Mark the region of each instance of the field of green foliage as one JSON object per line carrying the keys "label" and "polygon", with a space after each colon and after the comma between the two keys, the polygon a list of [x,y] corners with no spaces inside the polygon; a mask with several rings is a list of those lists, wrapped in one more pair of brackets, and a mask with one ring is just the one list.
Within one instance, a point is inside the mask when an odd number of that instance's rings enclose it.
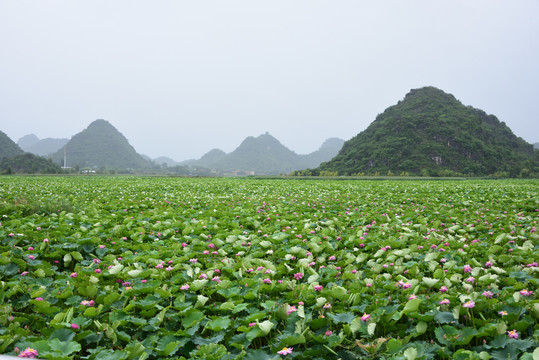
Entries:
{"label": "field of green foliage", "polygon": [[536,359],[539,355],[538,247],[539,181],[346,181],[113,177],[0,177],[0,354],[51,359],[359,359]]}

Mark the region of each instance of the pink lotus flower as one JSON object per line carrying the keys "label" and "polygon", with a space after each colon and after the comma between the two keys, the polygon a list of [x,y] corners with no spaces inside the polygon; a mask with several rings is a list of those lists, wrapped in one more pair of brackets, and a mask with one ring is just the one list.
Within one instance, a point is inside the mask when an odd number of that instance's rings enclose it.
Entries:
{"label": "pink lotus flower", "polygon": [[512,331],[508,331],[507,333],[509,337],[509,338],[518,339],[519,337],[518,332],[515,330],[510,330]]}
{"label": "pink lotus flower", "polygon": [[187,290],[191,287],[187,284],[183,285],[180,287],[180,290]]}
{"label": "pink lotus flower", "polygon": [[490,291],[485,291],[481,294],[487,298],[491,298],[493,297],[493,293]]}
{"label": "pink lotus flower", "polygon": [[331,336],[333,334],[332,331],[329,330],[325,332],[325,336]]}
{"label": "pink lotus flower", "polygon": [[371,317],[370,314],[368,314],[364,313],[361,317],[360,319],[362,320],[360,321],[367,322],[370,318]]}
{"label": "pink lotus flower", "polygon": [[248,326],[250,327],[254,327],[256,324],[256,322],[252,322],[251,324],[250,322]]}
{"label": "pink lotus flower", "polygon": [[441,305],[445,305],[450,304],[450,300],[446,299],[444,299],[440,301],[439,304]]}
{"label": "pink lotus flower", "polygon": [[271,279],[267,278],[265,278],[264,280],[263,278],[263,283],[266,284],[272,284],[272,283]]}
{"label": "pink lotus flower", "polygon": [[465,303],[462,306],[465,308],[471,308],[475,307],[475,302],[473,301],[469,301]]}
{"label": "pink lotus flower", "polygon": [[498,314],[502,316],[502,317],[507,315],[509,314],[505,311],[499,311]]}
{"label": "pink lotus flower", "polygon": [[277,352],[278,354],[283,355],[287,355],[292,353],[293,349],[294,348],[290,348],[284,347],[283,349]]}
{"label": "pink lotus flower", "polygon": [[294,306],[290,306],[288,310],[288,315],[290,315],[292,313],[297,311],[297,308]]}
{"label": "pink lotus flower", "polygon": [[39,356],[37,350],[28,347],[22,352],[18,355],[18,357],[25,358],[36,358]]}
{"label": "pink lotus flower", "polygon": [[469,278],[465,279],[466,282],[474,284],[473,283],[475,282],[475,278],[473,277],[467,277]]}
{"label": "pink lotus flower", "polygon": [[77,278],[77,274],[78,273],[74,272],[70,274],[70,277],[73,278]]}
{"label": "pink lotus flower", "polygon": [[158,264],[154,267],[157,269],[163,269],[163,264],[161,263],[159,264]]}
{"label": "pink lotus flower", "polygon": [[473,269],[472,268],[470,265],[466,265],[463,267],[463,271],[466,273],[471,273]]}
{"label": "pink lotus flower", "polygon": [[411,288],[411,284],[407,282],[406,281],[403,285],[402,283],[402,287],[403,289],[407,289]]}
{"label": "pink lotus flower", "polygon": [[94,300],[89,300],[91,301],[86,300],[82,300],[80,304],[84,306],[90,306],[88,307],[94,306],[95,303]]}
{"label": "pink lotus flower", "polygon": [[409,300],[415,299],[418,297],[414,294],[411,294],[408,299]]}
{"label": "pink lotus flower", "polygon": [[38,297],[33,300],[37,301],[43,301],[43,298],[42,297]]}
{"label": "pink lotus flower", "polygon": [[76,330],[79,329],[79,325],[78,325],[74,323],[73,324],[72,322],[71,327]]}
{"label": "pink lotus flower", "polygon": [[35,256],[33,255],[28,255],[28,259],[33,260],[35,259]]}
{"label": "pink lotus flower", "polygon": [[95,269],[95,271],[94,272],[99,274],[100,273],[102,272],[101,269]]}
{"label": "pink lotus flower", "polygon": [[212,278],[211,281],[213,281],[219,283],[221,282],[221,280],[219,276],[216,276]]}
{"label": "pink lotus flower", "polygon": [[295,275],[294,273],[294,278],[297,280],[301,280],[303,278],[303,274],[301,273],[296,273]]}
{"label": "pink lotus flower", "polygon": [[331,304],[327,303],[322,307],[325,309],[330,309],[331,308]]}
{"label": "pink lotus flower", "polygon": [[323,290],[323,286],[321,285],[316,285],[312,288],[314,288],[314,291],[321,291]]}
{"label": "pink lotus flower", "polygon": [[21,276],[25,276],[29,274],[29,272],[27,271],[23,271],[21,274]]}
{"label": "pink lotus flower", "polygon": [[523,296],[530,296],[534,293],[531,291],[529,291],[526,289],[522,290],[521,289],[520,294]]}
{"label": "pink lotus flower", "polygon": [[490,267],[494,264],[490,261],[488,261],[485,263],[485,267],[489,268]]}

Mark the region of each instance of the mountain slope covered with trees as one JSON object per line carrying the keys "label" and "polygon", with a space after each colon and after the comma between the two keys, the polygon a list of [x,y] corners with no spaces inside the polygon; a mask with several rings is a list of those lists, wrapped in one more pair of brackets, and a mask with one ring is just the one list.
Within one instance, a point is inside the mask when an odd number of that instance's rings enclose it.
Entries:
{"label": "mountain slope covered with trees", "polygon": [[[66,144],[67,162],[67,166],[85,168],[83,167],[114,169],[142,169],[147,168],[152,165],[131,146],[126,138],[113,126],[106,120],[98,119],[91,123],[86,129],[72,137]],[[52,155],[53,161],[59,164],[63,164],[64,154],[64,147]]]}
{"label": "mountain slope covered with trees", "polygon": [[324,171],[336,172],[340,175],[371,174],[399,174],[403,172],[426,175],[447,175],[462,174],[471,176],[501,174],[507,176],[518,176],[522,171],[530,173],[539,171],[533,146],[515,135],[505,123],[479,109],[464,105],[453,96],[433,87],[424,87],[409,92],[401,102],[388,108],[371,123],[368,128],[345,143],[337,156],[332,160],[322,164],[313,173]]}
{"label": "mountain slope covered with trees", "polygon": [[0,131],[0,160],[5,158],[9,158],[23,153],[23,150],[10,138],[4,132]]}

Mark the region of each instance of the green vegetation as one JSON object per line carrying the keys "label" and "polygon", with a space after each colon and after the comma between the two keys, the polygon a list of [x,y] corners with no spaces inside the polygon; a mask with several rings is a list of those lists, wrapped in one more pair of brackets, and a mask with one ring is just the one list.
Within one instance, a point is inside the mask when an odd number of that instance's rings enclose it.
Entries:
{"label": "green vegetation", "polygon": [[0,160],[18,155],[23,153],[23,152],[18,145],[11,140],[4,132],[0,131]]}
{"label": "green vegetation", "polygon": [[6,158],[0,161],[0,174],[59,174],[63,172],[59,165],[55,164],[52,160],[48,159],[29,153],[24,153],[12,157]]}
{"label": "green vegetation", "polygon": [[[88,128],[72,137],[66,144],[67,154],[67,166],[71,167],[101,169],[113,169],[124,173],[126,169],[143,169],[151,167],[151,163],[136,152],[123,135],[114,127],[108,122],[104,120],[96,120],[89,125]],[[64,153],[64,147],[52,155],[52,158],[55,163],[63,165]]]}
{"label": "green vegetation", "polygon": [[367,174],[399,174],[403,172],[428,176],[479,176],[492,175],[516,177],[525,175],[535,177],[539,176],[539,162],[532,146],[514,135],[508,127],[494,116],[477,109],[463,105],[451,95],[432,87],[427,87],[411,91],[399,104],[387,108],[367,129],[345,143],[338,155],[330,161],[322,164],[319,168],[312,171],[333,171],[340,175]]}
{"label": "green vegetation", "polygon": [[42,359],[287,359],[491,359],[535,359],[539,354],[539,317],[537,252],[539,248],[537,180],[383,181],[319,181],[236,179],[195,179],[143,177],[16,177],[0,177],[0,354],[35,354]]}

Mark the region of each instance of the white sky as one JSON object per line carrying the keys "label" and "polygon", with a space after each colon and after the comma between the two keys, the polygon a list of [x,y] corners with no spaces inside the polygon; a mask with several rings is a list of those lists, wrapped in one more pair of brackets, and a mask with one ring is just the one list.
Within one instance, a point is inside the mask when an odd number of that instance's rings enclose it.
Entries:
{"label": "white sky", "polygon": [[362,131],[386,108],[397,103],[410,89],[432,85],[452,94],[462,102],[495,115],[528,142],[539,142],[539,0],[370,0],[179,1],[102,0],[80,1],[0,0],[0,129],[15,141],[32,132],[39,137],[71,137],[99,118],[106,119],[125,135],[138,152],[154,157],[167,156],[179,161],[199,157],[214,147],[230,153],[246,136],[257,136],[267,131],[296,153],[310,153],[329,137],[349,139]]}

